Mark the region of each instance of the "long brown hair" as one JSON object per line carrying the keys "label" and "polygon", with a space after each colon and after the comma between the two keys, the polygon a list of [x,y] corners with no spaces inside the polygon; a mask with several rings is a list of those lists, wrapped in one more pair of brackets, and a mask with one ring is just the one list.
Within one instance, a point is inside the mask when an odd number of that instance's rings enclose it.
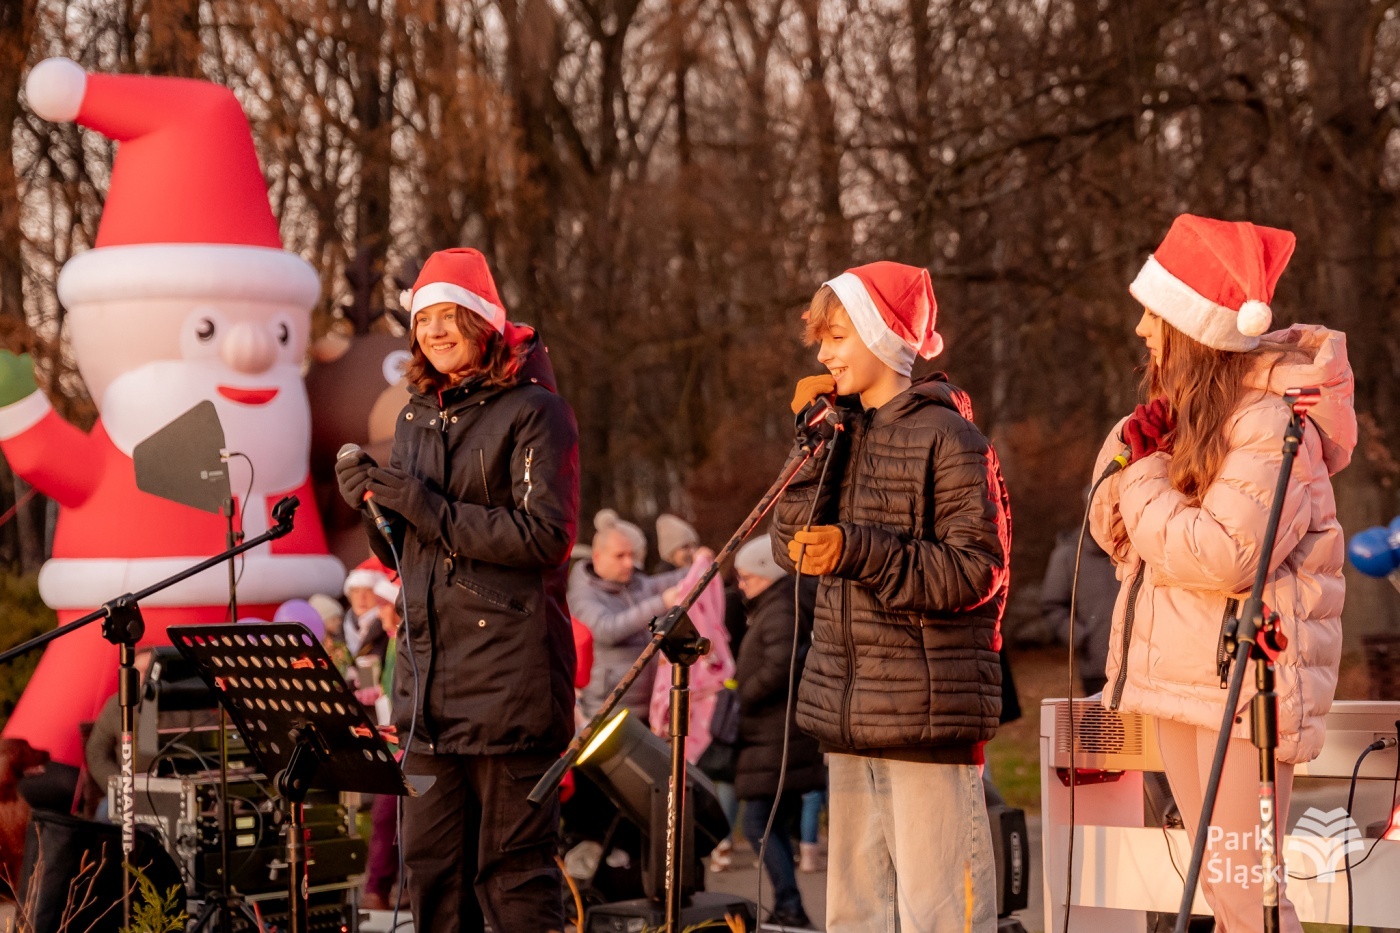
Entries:
{"label": "long brown hair", "polygon": [[[477,376],[486,386],[505,387],[515,384],[528,349],[526,345],[513,345],[485,319],[469,309],[458,306],[455,322],[472,352],[468,363],[463,372],[467,377]],[[405,368],[405,375],[409,383],[425,395],[432,395],[453,384],[452,374],[440,373],[428,360],[416,338],[416,318],[409,328],[411,360]]]}
{"label": "long brown hair", "polygon": [[1161,363],[1150,362],[1140,388],[1145,401],[1164,396],[1176,422],[1171,437],[1171,457],[1168,475],[1173,487],[1187,497],[1196,506],[1217,477],[1228,452],[1228,422],[1250,390],[1245,379],[1258,366],[1262,355],[1272,367],[1285,357],[1303,355],[1295,346],[1263,340],[1255,350],[1241,352],[1216,350],[1186,335],[1161,318],[1162,342]]}

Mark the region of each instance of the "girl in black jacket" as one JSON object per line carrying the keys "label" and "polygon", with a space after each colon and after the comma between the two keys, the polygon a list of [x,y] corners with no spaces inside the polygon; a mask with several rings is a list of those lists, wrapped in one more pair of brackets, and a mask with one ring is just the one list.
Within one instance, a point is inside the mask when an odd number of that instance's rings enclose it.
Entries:
{"label": "girl in black jacket", "polygon": [[[402,840],[415,927],[420,930],[465,931],[563,930],[561,877],[554,863],[559,816],[557,798],[548,806],[531,807],[526,795],[567,743],[572,730],[574,647],[565,601],[566,563],[576,530],[578,506],[577,427],[569,405],[556,394],[548,358],[534,331],[509,324],[483,256],[473,249],[453,249],[430,256],[405,304],[412,311],[410,401],[398,418],[390,465],[381,468],[364,456],[337,462],[339,486],[348,503],[360,507],[368,493],[388,517],[401,566],[406,610],[394,683],[399,734],[410,733],[404,771],[437,779],[421,798],[405,798]],[[395,558],[369,522],[371,543],[387,562]]]}
{"label": "girl in black jacket", "polygon": [[[797,681],[810,642],[816,586],[813,577],[805,580],[798,612],[794,613],[794,579],[773,561],[771,539],[766,535],[747,543],[736,555],[735,565],[748,616],[748,628],[737,658],[735,675],[740,702],[739,747],[735,771],[735,790],[743,805],[744,834],[757,852],[776,797],[779,805],[764,855],[764,867],[774,887],[775,903],[767,923],[793,927],[810,927],[796,880],[791,830],[801,811],[803,793],[825,787],[826,772],[818,742],[798,729],[789,715],[789,681],[795,621],[798,625]],[[779,798],[784,732],[788,735],[787,767]]]}

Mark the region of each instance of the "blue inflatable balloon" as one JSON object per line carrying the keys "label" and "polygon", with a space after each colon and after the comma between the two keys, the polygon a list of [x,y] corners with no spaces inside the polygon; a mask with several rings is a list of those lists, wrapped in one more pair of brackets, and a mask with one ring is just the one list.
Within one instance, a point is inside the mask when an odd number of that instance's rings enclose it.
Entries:
{"label": "blue inflatable balloon", "polygon": [[1393,544],[1394,535],[1386,527],[1376,526],[1354,535],[1349,542],[1348,551],[1353,566],[1363,574],[1374,577],[1385,577],[1395,570],[1400,562],[1400,557]]}

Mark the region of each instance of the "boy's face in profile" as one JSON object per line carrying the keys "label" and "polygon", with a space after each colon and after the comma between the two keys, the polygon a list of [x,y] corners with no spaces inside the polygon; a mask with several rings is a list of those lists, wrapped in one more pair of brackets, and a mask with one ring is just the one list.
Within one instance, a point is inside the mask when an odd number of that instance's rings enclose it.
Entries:
{"label": "boy's face in profile", "polygon": [[817,322],[816,337],[820,340],[818,361],[827,368],[836,381],[836,390],[839,395],[858,395],[873,387],[893,371],[872,352],[861,339],[844,307],[836,303],[830,308],[823,321]]}

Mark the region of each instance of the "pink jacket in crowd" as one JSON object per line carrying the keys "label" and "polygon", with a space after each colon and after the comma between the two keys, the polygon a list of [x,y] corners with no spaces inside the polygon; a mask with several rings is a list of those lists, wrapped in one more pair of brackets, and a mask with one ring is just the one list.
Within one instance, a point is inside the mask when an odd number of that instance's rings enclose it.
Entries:
{"label": "pink jacket in crowd", "polygon": [[[1324,718],[1334,698],[1342,644],[1344,537],[1337,515],[1330,477],[1348,464],[1357,439],[1353,376],[1346,357],[1345,335],[1317,326],[1297,325],[1265,339],[1291,342],[1309,353],[1310,361],[1282,361],[1269,370],[1265,355],[1249,381],[1251,391],[1228,425],[1230,447],[1221,472],[1195,508],[1168,481],[1169,454],[1157,453],[1136,462],[1102,485],[1091,508],[1091,533],[1112,554],[1112,513],[1119,510],[1131,545],[1126,560],[1116,566],[1121,587],[1114,613],[1103,705],[1218,730],[1222,717],[1221,634],[1227,612],[1237,611],[1251,588],[1282,457],[1282,439],[1291,413],[1281,394],[1286,388],[1318,386],[1323,400],[1311,410],[1286,497],[1265,592],[1265,603],[1280,614],[1288,645],[1277,666],[1279,761],[1295,763],[1313,760],[1323,748]],[[1233,735],[1248,738],[1253,676],[1247,676]],[[1096,477],[1122,448],[1118,424],[1104,443],[1095,467]]]}

